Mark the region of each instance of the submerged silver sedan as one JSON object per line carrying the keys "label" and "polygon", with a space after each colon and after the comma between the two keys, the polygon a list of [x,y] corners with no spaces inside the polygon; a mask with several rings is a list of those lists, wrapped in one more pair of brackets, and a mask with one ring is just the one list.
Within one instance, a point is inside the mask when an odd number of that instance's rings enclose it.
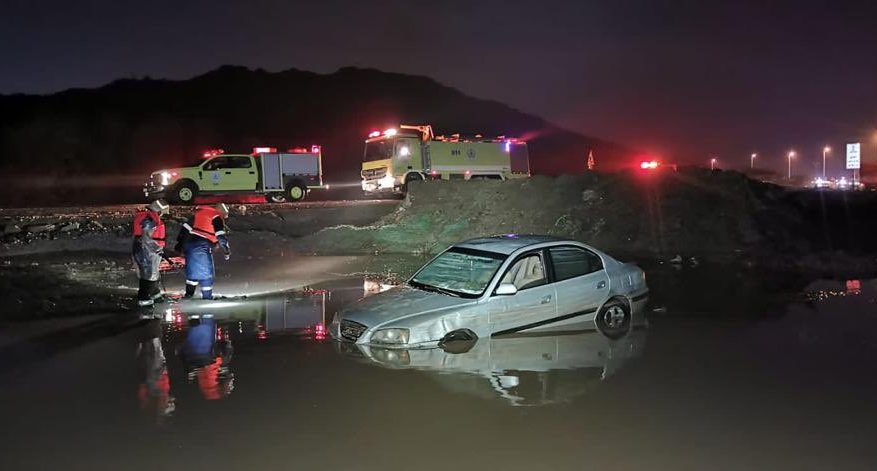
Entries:
{"label": "submerged silver sedan", "polygon": [[510,234],[469,240],[451,246],[424,266],[405,284],[360,300],[335,315],[329,330],[336,339],[360,344],[395,348],[430,348],[455,340],[467,340],[513,333],[551,331],[580,328],[582,323],[591,323],[608,337],[623,337],[631,327],[633,316],[643,311],[648,295],[644,272],[635,265],[618,261],[608,255],[580,242],[554,237]]}

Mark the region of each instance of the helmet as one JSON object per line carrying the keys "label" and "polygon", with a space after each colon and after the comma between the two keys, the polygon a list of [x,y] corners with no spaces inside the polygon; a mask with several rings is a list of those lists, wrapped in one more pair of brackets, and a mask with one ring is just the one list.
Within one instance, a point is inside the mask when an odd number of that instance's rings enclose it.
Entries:
{"label": "helmet", "polygon": [[163,200],[159,199],[151,202],[147,207],[150,210],[163,215],[168,213],[169,209],[169,205]]}
{"label": "helmet", "polygon": [[215,208],[220,214],[223,218],[227,218],[229,214],[229,210],[228,206],[224,203],[217,203],[215,207]]}

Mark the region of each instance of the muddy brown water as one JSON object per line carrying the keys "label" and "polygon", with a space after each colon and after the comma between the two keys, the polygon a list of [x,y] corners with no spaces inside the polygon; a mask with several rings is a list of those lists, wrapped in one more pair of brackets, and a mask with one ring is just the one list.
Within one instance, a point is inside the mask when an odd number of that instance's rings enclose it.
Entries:
{"label": "muddy brown water", "polygon": [[0,469],[482,469],[874,469],[877,432],[877,336],[877,279],[800,282],[755,279],[751,275],[704,268],[686,268],[680,271],[654,269],[648,274],[653,293],[649,329],[639,329],[618,340],[609,340],[583,323],[582,331],[551,335],[486,338],[461,351],[366,351],[327,339],[324,328],[335,311],[366,294],[386,288],[354,276],[277,296],[162,306],[155,321],[118,316],[54,333],[17,350],[22,363],[2,369],[0,412],[5,433],[0,446]]}

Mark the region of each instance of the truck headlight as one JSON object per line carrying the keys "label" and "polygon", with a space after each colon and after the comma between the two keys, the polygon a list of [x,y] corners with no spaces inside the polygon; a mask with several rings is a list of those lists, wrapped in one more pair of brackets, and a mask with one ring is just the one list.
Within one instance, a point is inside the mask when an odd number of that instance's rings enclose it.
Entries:
{"label": "truck headlight", "polygon": [[391,328],[389,329],[385,329],[377,330],[370,338],[371,343],[388,344],[392,344],[399,345],[408,343],[409,335],[409,329]]}
{"label": "truck headlight", "polygon": [[395,180],[393,176],[391,175],[387,175],[383,177],[378,181],[380,187],[383,188],[393,188],[395,185]]}
{"label": "truck headlight", "polygon": [[160,173],[162,186],[163,185],[168,185],[170,181],[172,175],[168,172],[164,172],[164,171]]}

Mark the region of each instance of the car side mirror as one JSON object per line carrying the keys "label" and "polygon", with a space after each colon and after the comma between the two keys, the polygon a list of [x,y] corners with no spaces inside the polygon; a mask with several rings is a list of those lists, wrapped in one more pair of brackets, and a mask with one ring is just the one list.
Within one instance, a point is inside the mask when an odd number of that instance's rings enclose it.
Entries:
{"label": "car side mirror", "polygon": [[515,285],[511,283],[501,283],[496,290],[496,295],[503,296],[515,295],[518,291]]}

